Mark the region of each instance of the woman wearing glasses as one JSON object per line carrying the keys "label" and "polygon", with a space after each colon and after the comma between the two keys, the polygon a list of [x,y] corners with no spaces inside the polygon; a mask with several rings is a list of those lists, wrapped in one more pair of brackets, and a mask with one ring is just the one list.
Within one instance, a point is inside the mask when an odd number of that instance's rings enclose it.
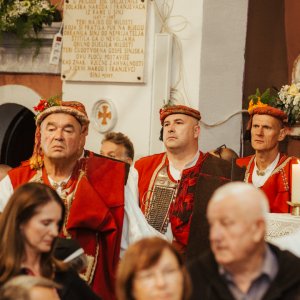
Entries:
{"label": "woman wearing glasses", "polygon": [[118,300],[156,300],[160,299],[179,300],[188,300],[191,292],[190,283],[190,279],[182,260],[180,256],[170,243],[160,238],[155,237],[153,238],[146,238],[139,241],[129,247],[124,256],[119,266],[117,277],[117,296]]}

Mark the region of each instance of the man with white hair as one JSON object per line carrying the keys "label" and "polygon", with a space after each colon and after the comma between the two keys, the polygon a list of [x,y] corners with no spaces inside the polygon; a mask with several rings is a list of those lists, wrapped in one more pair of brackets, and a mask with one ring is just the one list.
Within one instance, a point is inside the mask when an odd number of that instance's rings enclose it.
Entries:
{"label": "man with white hair", "polygon": [[266,215],[269,209],[268,200],[263,192],[252,185],[240,182],[233,182],[225,185],[216,190],[209,202],[207,210],[207,214],[210,230],[210,239],[211,251],[200,257],[189,266],[193,284],[193,295],[191,299],[233,299],[253,299],[258,300],[277,299],[285,300],[300,299],[300,259],[289,252],[280,250],[276,247],[266,243],[264,239],[266,231]]}
{"label": "man with white hair", "polygon": [[66,215],[60,236],[68,239],[72,238],[77,240],[87,256],[87,267],[81,276],[91,285],[95,293],[106,299],[113,299],[114,289],[114,274],[119,261],[124,215],[124,205],[127,188],[125,187],[127,172],[125,163],[114,161],[104,157],[100,157],[84,148],[90,122],[83,104],[77,101],[63,101],[57,98],[51,98],[46,100],[42,99],[34,109],[37,113],[35,117],[36,123],[35,142],[32,157],[27,161],[23,162],[20,166],[9,171],[7,176],[0,182],[0,212],[2,212],[9,198],[17,187],[28,182],[37,182],[45,184],[56,190],[64,202],[66,210]]}

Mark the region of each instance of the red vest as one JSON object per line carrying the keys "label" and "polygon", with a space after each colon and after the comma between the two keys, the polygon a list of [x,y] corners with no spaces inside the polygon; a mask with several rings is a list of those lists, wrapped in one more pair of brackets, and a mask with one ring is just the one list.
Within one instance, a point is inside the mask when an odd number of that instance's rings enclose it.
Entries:
{"label": "red vest", "polygon": [[[91,285],[94,291],[104,299],[114,299],[114,286],[116,269],[119,261],[120,245],[124,213],[124,188],[126,173],[126,168],[124,163],[119,162],[102,157],[95,156],[91,153],[88,153],[89,157],[79,160],[80,165],[84,164],[86,173],[80,178],[78,166],[71,177],[76,187],[69,212],[67,223],[64,227],[70,235],[78,240],[87,255],[89,259],[93,260],[94,269],[89,270],[91,278]],[[31,169],[26,161],[23,165],[10,171],[9,175],[14,189],[18,186],[31,180],[36,175],[36,171]],[[44,183],[49,184],[48,180],[43,178]]]}
{"label": "red vest", "polygon": [[[180,250],[184,251],[187,245],[194,202],[194,194],[196,185],[200,172],[201,166],[207,156],[200,152],[199,158],[195,166],[184,170],[181,177],[175,202],[171,204],[169,214],[172,231],[176,243]],[[143,212],[145,212],[145,206],[142,199],[147,194],[152,176],[158,167],[161,168],[169,165],[168,159],[166,159],[165,163],[162,163],[165,153],[162,153],[142,158],[135,163],[135,168],[137,169],[139,176],[138,186],[139,190],[140,206]]]}
{"label": "red vest", "polygon": [[[260,187],[265,193],[268,198],[270,207],[270,212],[275,213],[285,213],[289,212],[289,206],[286,201],[291,201],[291,167],[293,163],[297,163],[297,158],[293,157],[288,157],[280,153],[280,157],[279,161],[271,175],[262,187]],[[242,167],[246,167],[245,182],[252,183],[252,176],[255,164],[254,161],[254,155],[246,157],[237,159],[237,164]]]}

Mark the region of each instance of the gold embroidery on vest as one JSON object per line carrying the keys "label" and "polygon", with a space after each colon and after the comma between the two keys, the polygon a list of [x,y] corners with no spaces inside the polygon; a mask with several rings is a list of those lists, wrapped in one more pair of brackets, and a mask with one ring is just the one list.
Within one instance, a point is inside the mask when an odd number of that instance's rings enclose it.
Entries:
{"label": "gold embroidery on vest", "polygon": [[[285,160],[273,170],[269,177],[269,178],[273,175],[280,172],[285,189],[287,191],[289,190],[289,186],[288,181],[286,177],[286,175],[284,171],[284,168],[292,158],[293,157],[289,157]],[[255,156],[255,154],[250,160],[247,166],[247,169],[246,169],[244,182],[250,182],[248,181],[249,179],[250,173],[249,171],[252,164],[254,160]]]}
{"label": "gold embroidery on vest", "polygon": [[99,248],[100,248],[99,245],[98,232],[96,235],[96,251],[95,256],[85,254],[87,259],[87,266],[86,270],[82,273],[81,272],[80,277],[84,280],[89,284],[91,284],[94,277],[94,275],[98,260]]}
{"label": "gold embroidery on vest", "polygon": [[149,224],[157,230],[164,234],[167,230],[167,228],[169,221],[169,211],[171,203],[175,199],[177,190],[178,184],[170,180],[167,170],[167,165],[158,172],[154,184],[153,189],[148,192],[146,196],[145,207],[145,216]]}
{"label": "gold embroidery on vest", "polygon": [[74,192],[69,193],[70,188],[66,189],[62,191],[61,197],[65,205],[66,210],[64,223],[63,224],[63,233],[65,237],[71,238],[71,236],[67,230],[66,228],[68,221],[71,208],[74,198],[74,196],[76,192],[80,181],[85,174],[85,170],[81,169],[80,168],[78,179],[75,187],[73,191]]}
{"label": "gold embroidery on vest", "polygon": [[[63,235],[67,238],[71,238],[71,236],[67,230],[66,227],[68,220],[70,212],[71,207],[74,199],[74,196],[77,190],[80,181],[86,173],[85,164],[79,171],[79,174],[77,182],[73,192],[69,193],[71,187],[62,190],[61,196],[60,196],[64,203],[66,209],[65,218],[62,229]],[[99,251],[100,247],[99,246],[98,233],[96,233],[96,247],[95,256],[85,254],[87,258],[87,267],[85,271],[79,275],[89,284],[91,284],[94,276],[95,271],[97,264]],[[33,182],[44,183],[42,176],[42,169],[38,169],[33,177],[28,182]]]}
{"label": "gold embroidery on vest", "polygon": [[244,182],[248,183],[249,181],[250,171],[249,173],[250,169],[250,168],[255,157],[254,155],[250,160],[247,166],[247,168],[245,172],[245,177]]}

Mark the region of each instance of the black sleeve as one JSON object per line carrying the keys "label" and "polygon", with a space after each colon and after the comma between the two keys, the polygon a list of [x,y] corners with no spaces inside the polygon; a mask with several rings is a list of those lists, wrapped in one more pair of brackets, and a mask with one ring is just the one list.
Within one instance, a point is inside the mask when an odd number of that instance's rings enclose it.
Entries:
{"label": "black sleeve", "polygon": [[55,277],[55,281],[61,285],[63,287],[58,291],[61,299],[62,300],[101,300],[101,298],[95,294],[85,281],[81,279],[77,273],[71,270],[64,272],[57,272]]}
{"label": "black sleeve", "polygon": [[231,163],[213,156],[209,155],[203,163],[196,185],[194,199],[194,204],[187,247],[186,254],[186,260],[191,261],[193,260],[203,253],[210,249],[209,238],[209,227],[206,215],[207,205],[214,191],[222,185],[232,181],[243,181],[245,169],[238,167],[233,160]]}

